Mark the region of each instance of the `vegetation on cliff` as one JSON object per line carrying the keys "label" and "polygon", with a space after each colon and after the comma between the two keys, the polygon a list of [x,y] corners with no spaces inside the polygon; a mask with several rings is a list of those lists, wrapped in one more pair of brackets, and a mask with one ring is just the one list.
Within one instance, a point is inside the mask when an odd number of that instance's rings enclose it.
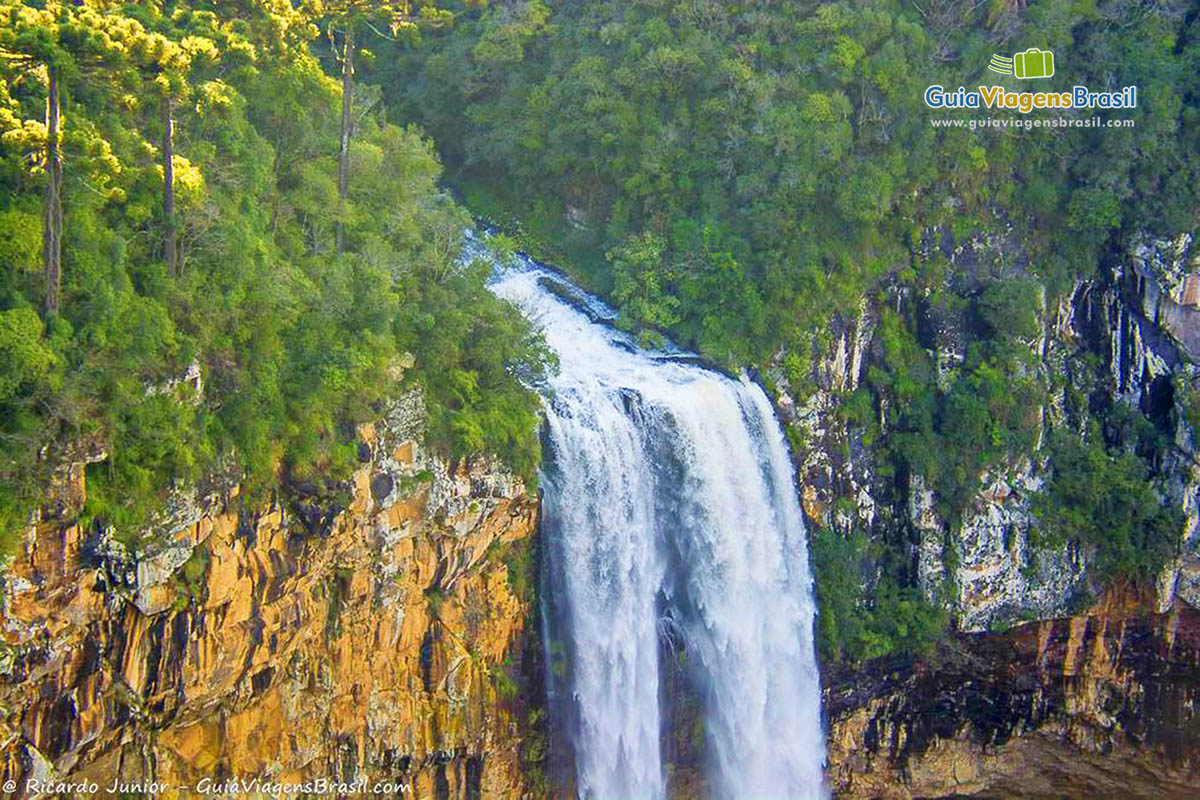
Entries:
{"label": "vegetation on cliff", "polygon": [[[441,166],[420,131],[391,123],[370,86],[348,84],[355,94],[346,131],[340,85],[322,69],[337,65],[322,37],[337,3],[297,7],[283,0],[245,2],[4,2],[0,12],[0,528],[9,534],[24,522],[63,444],[92,439],[107,456],[89,469],[90,514],[131,526],[160,502],[165,488],[196,479],[216,464],[233,468],[250,489],[270,488],[282,474],[310,485],[337,481],[355,464],[354,425],[371,417],[402,383],[421,382],[429,393],[432,437],[455,457],[491,450],[529,477],[538,459],[536,400],[518,381],[543,369],[546,353],[518,313],[485,290],[486,269],[459,263],[459,245],[470,218],[438,186]],[[383,32],[400,29],[392,10],[366,3]]]}
{"label": "vegetation on cliff", "polygon": [[[1007,213],[1037,244],[1035,272],[1056,285],[1091,273],[1113,229],[1181,229],[1195,222],[1200,181],[1198,22],[1182,2],[977,3],[954,0],[915,4],[878,0],[842,3],[594,2],[560,3],[514,0],[482,10],[455,6],[461,17],[453,27],[378,65],[388,96],[429,127],[464,187],[478,187],[507,203],[530,228],[554,234],[580,275],[619,300],[625,324],[669,329],[682,343],[727,363],[761,362],[837,310],[850,308],[873,281],[890,272],[919,287],[931,277],[911,271],[916,233],[940,225],[968,231],[977,220]],[[1049,130],[935,128],[923,99],[927,85],[1004,84],[1015,90],[1020,82],[987,71],[990,54],[1033,45],[1056,52],[1055,86],[1140,87],[1138,108],[1100,116],[1133,120],[1134,128]]]}
{"label": "vegetation on cliff", "polygon": [[[814,592],[820,612],[815,623],[815,636],[821,656],[827,661],[856,663],[897,652],[915,655],[926,654],[946,629],[948,615],[941,605],[930,603],[916,587],[905,584],[895,576],[903,572],[888,562],[890,553],[859,530],[843,535],[827,527],[821,527],[811,537],[810,557],[816,572]],[[863,575],[881,574],[869,599],[862,594]]]}
{"label": "vegetation on cliff", "polygon": [[[1053,475],[1047,491],[1036,499],[1041,545],[1060,545],[1073,541],[1095,548],[1095,568],[1102,574],[1142,580],[1150,585],[1168,560],[1175,555],[1183,526],[1182,511],[1164,506],[1148,481],[1150,471],[1145,461],[1123,447],[1119,439],[1117,446],[1107,446],[1099,428],[1094,428],[1082,443],[1071,437],[1062,437],[1052,452]],[[1150,451],[1157,454],[1163,445],[1159,444]]]}

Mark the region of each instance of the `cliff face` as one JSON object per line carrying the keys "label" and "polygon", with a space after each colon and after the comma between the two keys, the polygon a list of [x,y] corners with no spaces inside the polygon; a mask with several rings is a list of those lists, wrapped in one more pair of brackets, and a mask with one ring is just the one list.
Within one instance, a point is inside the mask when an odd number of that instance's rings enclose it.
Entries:
{"label": "cliff face", "polygon": [[46,507],[5,578],[0,699],[4,748],[0,779],[97,780],[102,790],[115,777],[194,787],[199,780],[263,778],[285,783],[314,778],[408,784],[407,798],[516,798],[523,792],[520,744],[526,714],[518,697],[536,504],[513,477],[485,465],[450,467],[421,446],[424,413],[419,394],[409,394],[380,423],[361,428],[360,462],[347,503],[341,508],[301,500],[257,505],[240,503],[236,487],[220,487],[204,498],[180,494],[155,529],[139,540],[136,560],[106,532],[82,529],[76,519],[86,491],[81,462],[66,465],[56,503]]}
{"label": "cliff face", "polygon": [[[1191,428],[1185,389],[1200,398],[1200,370],[1195,338],[1200,328],[1200,300],[1193,289],[1200,284],[1200,258],[1187,235],[1176,240],[1139,239],[1102,279],[1077,283],[1060,302],[1039,309],[1040,336],[1026,344],[1049,391],[1047,403],[1034,411],[1039,422],[1035,452],[989,471],[956,525],[939,513],[937,499],[918,474],[903,480],[880,468],[873,445],[842,421],[839,409],[846,395],[859,387],[881,347],[876,332],[880,309],[866,300],[853,318],[835,318],[830,329],[814,336],[811,349],[812,390],[797,403],[782,369],[771,370],[783,416],[800,434],[798,477],[806,514],[812,523],[846,529],[857,527],[882,540],[901,538],[910,543],[915,573],[929,593],[949,582],[956,590],[951,609],[958,629],[973,632],[1023,621],[1066,616],[1101,590],[1085,580],[1089,553],[1070,546],[1034,555],[1029,535],[1035,523],[1030,500],[1046,481],[1047,438],[1051,429],[1076,429],[1084,423],[1068,410],[1070,393],[1086,397],[1088,403],[1128,407],[1170,434],[1159,468],[1165,501],[1184,516],[1179,556],[1159,575],[1156,610],[1164,613],[1178,597],[1200,607],[1200,432]],[[968,336],[965,311],[947,310],[931,299],[893,291],[887,303],[912,308],[922,330],[923,342],[937,365],[939,383],[949,384],[963,360]],[[1014,264],[1011,273],[1024,276],[1019,243],[1001,234],[943,247],[949,254],[947,290],[965,294],[994,263]],[[885,407],[878,410],[884,431],[894,410]],[[953,563],[944,551],[951,537],[957,553]]]}
{"label": "cliff face", "polygon": [[824,700],[829,722],[829,779],[837,797],[903,799],[923,797],[1050,798],[1073,797],[1153,798],[1193,796],[1200,777],[1200,613],[1183,603],[1165,615],[1149,613],[1138,603],[1123,604],[1111,595],[1111,601],[1082,616],[1026,624],[1006,633],[965,635],[944,646],[934,657],[920,663],[877,663],[864,672],[843,672],[827,676]]}
{"label": "cliff face", "polygon": [[[1026,344],[1049,391],[1046,404],[1034,411],[1040,423],[1035,451],[991,470],[956,524],[942,516],[934,493],[918,475],[899,478],[880,468],[872,443],[842,422],[837,409],[880,356],[879,308],[872,300],[813,339],[810,355],[812,390],[795,402],[782,369],[773,370],[783,416],[799,431],[798,470],[804,508],[811,525],[863,530],[880,542],[902,542],[918,582],[931,596],[937,587],[953,587],[949,599],[955,637],[935,655],[919,662],[875,662],[858,671],[825,668],[825,704],[829,734],[829,779],[838,797],[1188,797],[1200,783],[1200,726],[1196,714],[1200,589],[1200,434],[1186,404],[1199,390],[1200,258],[1189,235],[1165,241],[1143,235],[1093,281],[1077,283],[1062,300],[1039,309],[1040,336]],[[1034,554],[1032,497],[1045,485],[1050,429],[1080,429],[1067,398],[1071,392],[1103,407],[1125,406],[1165,433],[1168,441],[1157,465],[1163,501],[1183,513],[1179,554],[1135,602],[1118,601],[1088,576],[1089,551],[1073,546]],[[982,236],[956,244],[950,236],[931,232],[926,244],[947,259],[947,291],[968,295],[998,269],[1027,278],[1019,243],[1009,234]],[[964,313],[895,289],[886,302],[912,311],[943,386],[950,386],[966,352],[968,333]],[[884,432],[893,409],[877,408]]]}

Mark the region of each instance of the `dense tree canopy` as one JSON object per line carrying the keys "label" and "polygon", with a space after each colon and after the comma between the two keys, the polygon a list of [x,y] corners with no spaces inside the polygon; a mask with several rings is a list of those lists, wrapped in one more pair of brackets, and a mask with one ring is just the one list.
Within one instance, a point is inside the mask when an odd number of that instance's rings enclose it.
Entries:
{"label": "dense tree canopy", "polygon": [[[267,489],[281,477],[332,488],[354,462],[353,428],[405,385],[423,383],[429,394],[435,443],[460,457],[490,449],[529,476],[537,460],[536,403],[517,377],[540,370],[545,354],[517,312],[485,291],[485,271],[459,263],[459,242],[470,220],[439,188],[440,163],[418,130],[389,124],[381,106],[363,108],[347,153],[355,177],[338,204],[339,85],[322,66],[318,16],[283,0],[245,2],[33,3],[5,0],[0,9],[0,522],[9,533],[27,518],[62,445],[94,437],[108,456],[89,470],[89,514],[132,530],[170,486],[190,482],[218,463],[238,470],[250,489]],[[56,74],[61,118],[61,296],[47,312],[43,235],[48,165],[47,98],[50,74]],[[179,379],[198,365],[202,391]],[[345,247],[334,247],[334,230],[344,223]]]}
{"label": "dense tree canopy", "polygon": [[[914,233],[937,226],[963,231],[1010,222],[1037,244],[1035,271],[1057,286],[1091,273],[1112,229],[1173,231],[1192,225],[1200,211],[1200,23],[1181,1],[1148,4],[1125,0],[1012,3],[951,0],[912,4],[883,0],[825,3],[790,0],[774,3],[648,0],[621,3],[514,0],[495,4],[485,14],[460,5],[457,25],[377,67],[393,98],[428,127],[443,148],[464,191],[499,200],[529,227],[558,243],[578,273],[619,300],[626,325],[669,329],[685,343],[729,364],[760,361],[838,308],[847,308],[880,275],[910,266]],[[1134,120],[1133,128],[1016,129],[935,128],[922,96],[927,85],[1029,87],[987,71],[990,55],[1035,45],[1058,53],[1054,88],[1139,86],[1139,106],[1127,112],[1069,112]]]}

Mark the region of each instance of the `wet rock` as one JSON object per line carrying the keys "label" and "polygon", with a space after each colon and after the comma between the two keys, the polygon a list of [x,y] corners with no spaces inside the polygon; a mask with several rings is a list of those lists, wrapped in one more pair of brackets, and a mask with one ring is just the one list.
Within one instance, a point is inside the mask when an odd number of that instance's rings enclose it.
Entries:
{"label": "wet rock", "polygon": [[1084,615],[1025,624],[1003,634],[962,635],[947,644],[928,661],[878,661],[866,669],[825,675],[825,703],[829,723],[829,780],[837,798],[1034,798],[1093,797],[1153,798],[1190,796],[1200,779],[1200,613],[1184,603],[1161,615],[1142,603],[1111,595],[1108,602]]}

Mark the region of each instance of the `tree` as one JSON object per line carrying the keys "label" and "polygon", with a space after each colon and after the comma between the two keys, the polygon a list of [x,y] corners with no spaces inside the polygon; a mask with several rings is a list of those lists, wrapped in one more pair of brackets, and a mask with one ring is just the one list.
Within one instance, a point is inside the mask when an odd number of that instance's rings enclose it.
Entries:
{"label": "tree", "polygon": [[[361,29],[390,40],[402,34],[414,36],[419,25],[438,27],[449,24],[454,17],[450,12],[438,9],[430,2],[421,2],[414,11],[414,4],[406,0],[313,0],[310,6],[312,17],[325,20],[325,28],[335,60],[339,66],[342,88],[338,165],[339,212],[335,230],[336,249],[340,252],[345,251],[344,216],[349,195],[350,163],[350,145],[354,130],[353,105],[355,66],[359,48],[357,36]],[[391,33],[383,31],[376,23],[382,23]]]}
{"label": "tree", "polygon": [[178,251],[174,158],[175,110],[180,101],[187,96],[189,88],[188,77],[195,59],[206,56],[215,63],[218,58],[216,46],[212,41],[202,37],[186,36],[180,44],[159,33],[144,36],[137,49],[142,55],[142,62],[138,65],[143,73],[151,76],[155,93],[159,96],[158,107],[162,128],[160,155],[163,174],[163,248],[169,274],[174,278],[181,270]]}
{"label": "tree", "polygon": [[164,250],[169,272],[174,277],[177,273],[177,262],[174,183],[173,148],[174,126],[172,98],[168,95],[163,100],[162,107],[164,131],[162,149],[162,160],[164,176],[164,202],[163,209],[165,224]]}
{"label": "tree", "polygon": [[680,318],[678,312],[679,300],[666,291],[676,277],[663,257],[667,245],[662,236],[648,232],[631,237],[621,246],[609,252],[607,256],[612,265],[614,277],[614,297],[620,305],[621,313],[619,322],[623,328],[632,329],[642,326],[665,330],[678,323]]}
{"label": "tree", "polygon": [[2,13],[8,17],[0,28],[0,56],[14,66],[29,71],[42,70],[46,83],[45,139],[43,168],[46,175],[42,209],[42,220],[44,292],[43,305],[47,316],[60,312],[64,218],[63,207],[63,131],[62,98],[65,82],[72,85],[84,80],[99,84],[110,84],[127,65],[131,35],[141,30],[139,25],[106,7],[47,3],[43,9],[34,9],[19,3],[7,3]]}
{"label": "tree", "polygon": [[61,278],[61,247],[63,220],[62,199],[61,122],[60,86],[63,68],[67,63],[67,55],[60,44],[60,25],[67,11],[56,2],[38,10],[9,7],[7,23],[0,27],[0,56],[14,66],[27,71],[42,69],[46,77],[45,141],[43,166],[46,176],[42,210],[43,242],[42,253],[44,284],[43,306],[47,315],[58,313]]}
{"label": "tree", "polygon": [[48,86],[46,119],[47,135],[45,170],[47,175],[43,215],[43,258],[45,282],[45,310],[47,315],[56,315],[59,310],[59,298],[61,282],[61,245],[63,221],[62,198],[62,168],[60,148],[60,105],[58,83],[58,68],[51,64],[47,66]]}
{"label": "tree", "polygon": [[1119,577],[1152,582],[1166,563],[1177,554],[1184,525],[1183,514],[1179,508],[1162,501],[1157,486],[1150,482],[1151,472],[1142,458],[1121,448],[1109,448],[1104,441],[1095,425],[1082,443],[1066,435],[1054,444],[1051,461],[1053,471],[1045,492],[1036,496],[1034,508],[1041,525],[1034,533],[1035,544],[1057,548],[1072,540],[1095,549],[1089,568],[1106,580]]}

